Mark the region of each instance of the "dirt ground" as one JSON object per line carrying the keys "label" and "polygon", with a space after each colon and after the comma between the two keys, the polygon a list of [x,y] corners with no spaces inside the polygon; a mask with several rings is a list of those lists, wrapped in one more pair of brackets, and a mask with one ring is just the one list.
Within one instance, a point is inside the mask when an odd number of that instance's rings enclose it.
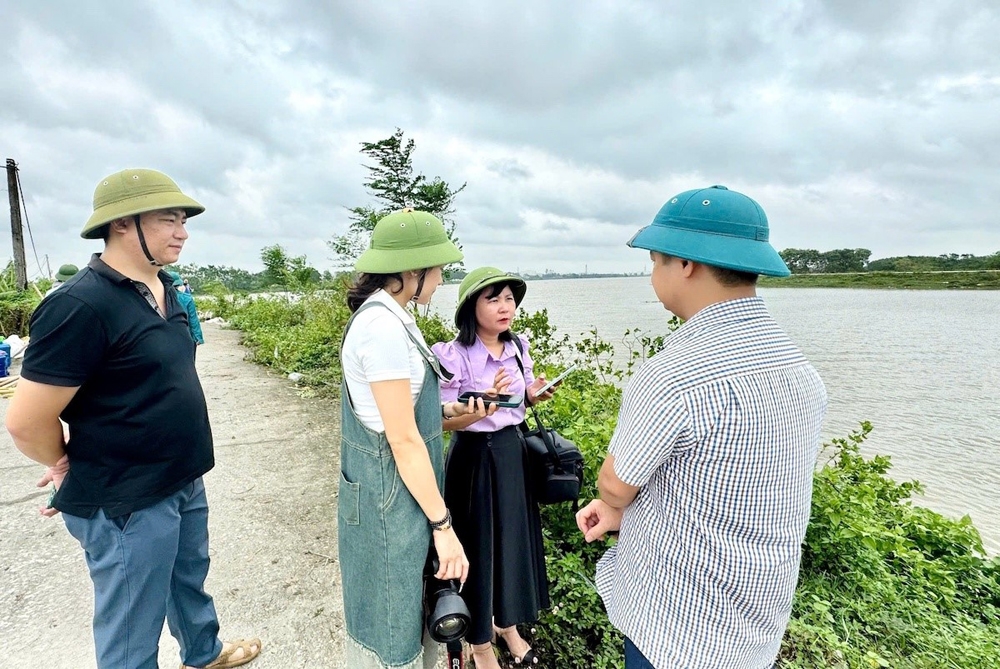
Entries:
{"label": "dirt ground", "polygon": [[[205,478],[209,497],[212,565],[206,588],[214,596],[224,638],[257,635],[263,639],[263,654],[250,666],[256,669],[341,668],[344,639],[342,599],[336,558],[336,491],[340,413],[336,402],[301,398],[290,381],[245,361],[238,333],[205,323],[206,345],[199,348],[197,364],[206,395],[215,439],[216,466]],[[66,530],[60,516],[46,520],[37,511],[48,493],[34,486],[43,469],[17,452],[6,431],[0,428],[0,666],[90,669],[96,666],[90,625],[94,598],[82,550]],[[178,645],[164,628],[158,663],[163,667],[178,667]],[[0,419],[6,411],[7,400],[0,400]]]}

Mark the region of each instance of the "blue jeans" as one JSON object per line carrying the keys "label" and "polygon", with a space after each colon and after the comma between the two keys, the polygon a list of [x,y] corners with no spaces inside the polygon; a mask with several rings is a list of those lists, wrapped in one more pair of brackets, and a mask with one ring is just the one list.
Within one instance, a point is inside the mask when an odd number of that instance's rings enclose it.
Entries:
{"label": "blue jeans", "polygon": [[625,669],[656,669],[635,645],[626,637],[625,640]]}
{"label": "blue jeans", "polygon": [[159,640],[165,616],[171,633],[180,645],[182,663],[192,666],[204,666],[216,658],[223,648],[218,636],[219,627],[213,600],[203,589],[209,566],[207,517],[208,507],[203,483],[200,477],[172,495],[151,506],[119,518],[108,518],[101,509],[90,519],[63,514],[67,529],[84,549],[95,593],[95,608],[93,626],[98,667],[102,669],[156,669]]}

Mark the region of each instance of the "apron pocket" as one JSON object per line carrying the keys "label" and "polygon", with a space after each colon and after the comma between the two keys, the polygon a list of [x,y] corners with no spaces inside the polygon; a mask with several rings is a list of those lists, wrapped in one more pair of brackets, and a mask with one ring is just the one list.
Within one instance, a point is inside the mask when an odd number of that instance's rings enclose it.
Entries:
{"label": "apron pocket", "polygon": [[347,480],[341,471],[338,498],[338,513],[341,519],[348,525],[360,525],[360,483],[354,483]]}

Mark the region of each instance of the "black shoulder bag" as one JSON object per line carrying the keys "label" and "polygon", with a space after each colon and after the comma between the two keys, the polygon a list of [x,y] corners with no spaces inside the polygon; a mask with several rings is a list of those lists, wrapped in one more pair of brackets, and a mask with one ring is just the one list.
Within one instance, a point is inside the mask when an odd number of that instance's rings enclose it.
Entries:
{"label": "black shoulder bag", "polygon": [[[584,463],[582,455],[577,445],[559,435],[554,429],[545,428],[534,406],[527,404],[527,389],[525,395],[525,406],[530,408],[536,425],[535,429],[529,429],[526,420],[518,427],[527,448],[529,475],[529,482],[536,501],[541,504],[552,504],[570,501],[577,503],[584,478]],[[518,336],[512,332],[514,341],[519,351],[523,355],[523,346]],[[516,359],[523,378],[524,368],[519,355]]]}

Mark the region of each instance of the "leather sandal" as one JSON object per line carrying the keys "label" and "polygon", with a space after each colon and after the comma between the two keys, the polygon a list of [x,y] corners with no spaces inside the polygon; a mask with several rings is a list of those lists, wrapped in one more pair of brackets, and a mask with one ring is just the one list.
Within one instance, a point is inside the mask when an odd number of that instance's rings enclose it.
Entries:
{"label": "leather sandal", "polygon": [[[538,664],[540,660],[534,649],[530,648],[526,651],[524,655],[519,658],[512,652],[502,632],[499,628],[495,628],[495,642],[498,648],[510,655],[516,665],[534,666]],[[516,632],[516,625],[514,627]]]}
{"label": "leather sandal", "polygon": [[[205,665],[203,669],[229,669],[243,665],[248,663],[257,657],[260,653],[262,646],[259,638],[252,638],[250,639],[241,639],[227,642],[231,646],[228,650],[224,649],[217,658],[210,663]],[[241,648],[243,652],[242,657],[232,658]],[[182,664],[180,669],[185,669],[186,665]]]}

